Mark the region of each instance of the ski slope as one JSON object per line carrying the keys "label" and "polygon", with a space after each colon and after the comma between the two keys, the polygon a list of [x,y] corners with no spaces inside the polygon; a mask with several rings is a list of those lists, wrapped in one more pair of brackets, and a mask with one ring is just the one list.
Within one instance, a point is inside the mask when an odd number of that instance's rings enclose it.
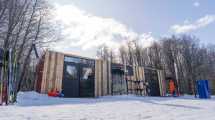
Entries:
{"label": "ski slope", "polygon": [[18,97],[18,101],[15,105],[5,106],[0,106],[0,120],[215,120],[215,99],[207,100],[194,99],[192,96],[181,97],[177,98],[161,97],[139,97],[130,95],[118,96],[109,96],[98,98],[92,98],[88,99],[84,98],[54,98],[39,94],[35,92],[21,92]]}

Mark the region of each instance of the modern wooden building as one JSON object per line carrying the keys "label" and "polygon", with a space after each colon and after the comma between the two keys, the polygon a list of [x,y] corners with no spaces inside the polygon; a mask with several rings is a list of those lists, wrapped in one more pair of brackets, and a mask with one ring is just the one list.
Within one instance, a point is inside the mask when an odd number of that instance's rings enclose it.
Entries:
{"label": "modern wooden building", "polygon": [[137,66],[131,66],[127,65],[127,66],[121,64],[111,63],[107,61],[98,59],[94,59],[68,54],[61,53],[52,51],[47,51],[39,62],[37,72],[36,92],[37,91],[45,94],[52,90],[56,90],[62,92],[65,97],[93,97],[109,95],[122,94],[136,94],[140,95],[161,96],[165,95],[165,88],[164,75],[162,70],[158,70],[153,68],[149,68]]}

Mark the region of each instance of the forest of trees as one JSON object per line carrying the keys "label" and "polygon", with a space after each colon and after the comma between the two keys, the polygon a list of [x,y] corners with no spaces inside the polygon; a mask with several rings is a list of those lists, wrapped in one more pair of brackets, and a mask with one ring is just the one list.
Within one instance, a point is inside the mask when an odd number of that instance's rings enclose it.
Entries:
{"label": "forest of trees", "polygon": [[4,49],[4,51],[11,49],[13,50],[13,55],[19,65],[19,79],[17,85],[18,86],[17,90],[24,89],[31,89],[34,81],[35,75],[35,64],[33,64],[36,56],[35,51],[39,52],[46,46],[51,42],[55,41],[59,38],[57,33],[59,33],[58,29],[54,25],[52,21],[52,7],[48,4],[46,0],[0,0],[0,47]]}
{"label": "forest of trees", "polygon": [[122,46],[119,50],[119,54],[113,56],[113,51],[109,50],[107,46],[100,47],[98,51],[98,57],[120,63],[125,64],[152,67],[159,69],[164,70],[165,76],[173,79],[178,81],[178,85],[180,93],[195,94],[195,84],[196,80],[202,79],[215,80],[215,45],[206,45],[200,42],[200,40],[193,36],[189,35],[180,35],[176,36],[172,35],[174,36],[162,38],[159,40],[155,41],[148,47],[143,47],[144,45],[139,44],[138,40],[128,42],[126,46]]}

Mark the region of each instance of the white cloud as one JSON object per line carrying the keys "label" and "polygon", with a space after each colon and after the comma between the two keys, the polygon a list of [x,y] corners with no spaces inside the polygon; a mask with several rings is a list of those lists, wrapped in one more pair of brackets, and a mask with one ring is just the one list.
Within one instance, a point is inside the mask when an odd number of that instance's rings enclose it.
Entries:
{"label": "white cloud", "polygon": [[126,40],[143,39],[147,39],[148,37],[148,41],[144,43],[142,44],[150,44],[147,42],[150,40],[154,39],[153,38],[150,34],[144,34],[140,35],[127,28],[127,26],[111,18],[109,18],[99,17],[86,12],[73,5],[67,5],[63,6],[56,6],[56,20],[62,23],[63,27],[63,34],[66,38],[60,42],[57,43],[57,47],[53,48],[59,51],[69,50],[67,49],[72,48],[77,47],[84,51],[95,48],[101,45],[105,44],[111,48],[114,49],[118,48],[122,43],[128,41]]}
{"label": "white cloud", "polygon": [[199,19],[192,23],[191,23],[186,20],[183,25],[174,25],[170,28],[171,30],[172,31],[176,33],[184,33],[189,32],[205,27],[210,24],[214,22],[215,22],[215,15],[207,15]]}
{"label": "white cloud", "polygon": [[200,6],[200,3],[199,2],[195,2],[194,1],[193,6],[198,7]]}
{"label": "white cloud", "polygon": [[155,41],[157,40],[151,35],[153,34],[150,33],[146,33],[139,36],[140,43],[138,44],[140,44],[144,47],[148,47]]}

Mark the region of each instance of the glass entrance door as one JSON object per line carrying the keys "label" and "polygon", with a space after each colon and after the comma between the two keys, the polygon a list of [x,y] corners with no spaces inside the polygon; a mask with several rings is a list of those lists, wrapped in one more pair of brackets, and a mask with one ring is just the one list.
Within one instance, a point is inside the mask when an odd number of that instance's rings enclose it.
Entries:
{"label": "glass entrance door", "polygon": [[63,81],[62,84],[62,91],[65,97],[79,97],[79,91],[80,93],[79,88],[79,65],[75,63],[67,62],[65,62],[64,65]]}
{"label": "glass entrance door", "polygon": [[148,95],[151,96],[160,96],[160,91],[159,84],[158,75],[156,70],[146,69],[144,69],[145,75],[145,79],[147,83],[148,81],[149,90],[148,91]]}
{"label": "glass entrance door", "polygon": [[62,90],[66,98],[67,97],[94,97],[94,90],[95,72],[95,62],[94,60],[86,59],[75,57],[71,57],[66,56],[64,60],[64,71],[62,89],[64,90]]}
{"label": "glass entrance door", "polygon": [[93,66],[81,64],[80,67],[81,72],[80,75],[80,97],[94,97],[94,84],[95,74],[94,70],[95,71]]}

